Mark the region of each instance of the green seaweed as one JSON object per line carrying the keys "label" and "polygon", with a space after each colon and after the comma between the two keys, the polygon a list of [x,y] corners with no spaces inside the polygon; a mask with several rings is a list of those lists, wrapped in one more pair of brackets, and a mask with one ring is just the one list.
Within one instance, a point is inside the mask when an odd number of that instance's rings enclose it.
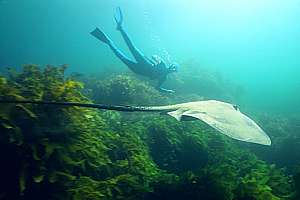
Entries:
{"label": "green seaweed", "polygon": [[99,102],[109,104],[141,104],[145,105],[150,104],[155,104],[167,102],[168,98],[164,96],[152,86],[148,83],[140,80],[131,76],[124,74],[120,74],[115,76],[109,76],[105,78],[100,80],[90,79],[85,80],[86,85],[89,89],[91,98],[96,102]]}
{"label": "green seaweed", "polygon": [[[286,175],[285,171],[260,160],[252,153],[235,141],[217,133],[206,125],[199,122],[178,122],[174,119],[167,116],[122,113],[79,108],[65,108],[52,106],[30,105],[2,105],[0,112],[0,156],[1,160],[0,173],[0,199],[133,199],[251,199],[263,199],[267,200],[292,199],[295,189],[299,190],[299,180],[298,175],[293,179]],[[127,75],[119,75],[111,78],[98,81],[92,80],[86,80],[84,85],[73,76],[65,76],[66,66],[47,66],[43,69],[34,65],[26,65],[21,72],[10,71],[7,77],[0,77],[0,98],[41,100],[52,101],[92,102],[88,95],[95,101],[100,103],[137,104],[161,104],[165,102],[176,101],[171,96],[167,97],[160,95],[153,87]]]}

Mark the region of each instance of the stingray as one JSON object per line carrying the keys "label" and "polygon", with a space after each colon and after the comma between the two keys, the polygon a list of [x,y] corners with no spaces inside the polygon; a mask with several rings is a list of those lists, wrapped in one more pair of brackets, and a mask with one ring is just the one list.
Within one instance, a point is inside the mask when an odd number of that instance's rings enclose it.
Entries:
{"label": "stingray", "polygon": [[269,137],[254,121],[244,114],[234,105],[220,101],[214,100],[199,101],[163,106],[133,106],[94,104],[90,104],[71,102],[53,102],[41,101],[19,100],[0,100],[0,103],[35,104],[65,106],[75,106],[108,110],[131,112],[156,112],[170,115],[179,121],[192,120],[200,120],[204,122],[221,133],[237,140],[264,145],[271,145],[271,141]]}

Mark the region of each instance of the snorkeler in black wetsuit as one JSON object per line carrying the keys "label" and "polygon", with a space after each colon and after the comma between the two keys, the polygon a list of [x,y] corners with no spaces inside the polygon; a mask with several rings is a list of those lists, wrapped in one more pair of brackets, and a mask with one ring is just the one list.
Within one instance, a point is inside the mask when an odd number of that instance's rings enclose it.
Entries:
{"label": "snorkeler in black wetsuit", "polygon": [[139,51],[134,45],[127,34],[122,26],[123,16],[120,7],[117,8],[118,16],[119,17],[115,16],[115,20],[117,24],[117,30],[121,31],[122,36],[135,59],[135,61],[130,59],[122,52],[117,48],[113,42],[104,32],[97,28],[90,33],[101,41],[107,44],[118,58],[134,72],[137,74],[145,76],[151,79],[158,79],[158,84],[156,88],[160,91],[163,92],[173,93],[175,91],[162,88],[162,85],[166,79],[168,74],[177,71],[177,64],[172,64],[168,66],[157,56],[152,56],[152,59],[148,58]]}

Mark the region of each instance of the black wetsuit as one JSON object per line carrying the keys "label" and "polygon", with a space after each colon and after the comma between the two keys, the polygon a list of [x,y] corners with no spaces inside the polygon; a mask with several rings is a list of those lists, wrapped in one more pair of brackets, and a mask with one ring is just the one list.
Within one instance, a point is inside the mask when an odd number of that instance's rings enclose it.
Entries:
{"label": "black wetsuit", "polygon": [[132,60],[125,55],[121,50],[119,50],[113,42],[104,32],[97,28],[90,33],[103,42],[107,44],[118,58],[134,72],[137,74],[145,76],[151,78],[149,79],[154,79],[158,80],[158,84],[156,88],[160,91],[165,92],[172,92],[174,91],[163,88],[162,89],[162,85],[166,79],[168,74],[174,71],[167,67],[164,61],[158,62],[147,57],[135,46],[126,32],[122,26],[118,24],[117,30],[119,30],[129,49],[135,59],[136,60]]}

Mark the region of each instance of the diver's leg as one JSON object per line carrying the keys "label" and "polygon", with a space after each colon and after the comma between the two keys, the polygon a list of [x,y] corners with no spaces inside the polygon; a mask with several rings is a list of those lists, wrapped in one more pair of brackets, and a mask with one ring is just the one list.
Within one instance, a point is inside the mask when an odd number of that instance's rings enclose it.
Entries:
{"label": "diver's leg", "polygon": [[92,35],[101,41],[107,44],[118,58],[125,64],[129,67],[130,66],[132,66],[136,63],[130,59],[122,52],[116,47],[112,41],[104,32],[97,28],[95,30],[91,32]]}
{"label": "diver's leg", "polygon": [[115,46],[113,42],[111,42],[108,44],[111,49],[118,58],[132,71],[137,74],[143,75],[143,71],[141,71],[141,69],[139,65],[139,64],[134,61],[133,61],[130,59],[121,51]]}
{"label": "diver's leg", "polygon": [[134,66],[136,66],[136,62],[135,62],[130,59],[120,50],[115,46],[113,42],[112,42],[108,44],[111,49],[118,58],[126,65],[132,70],[135,71],[131,68]]}
{"label": "diver's leg", "polygon": [[137,47],[136,49],[136,47],[133,43],[128,35],[125,30],[122,27],[118,30],[121,32],[122,36],[126,43],[130,51],[138,63],[144,63],[148,61],[145,58],[145,57]]}
{"label": "diver's leg", "polygon": [[117,24],[117,30],[119,30],[121,32],[122,36],[126,43],[129,49],[134,57],[138,63],[145,64],[150,62],[146,59],[146,57],[139,51],[141,50],[137,49],[122,26],[123,20],[123,14],[120,7],[117,7],[116,15],[115,16],[115,20]]}

